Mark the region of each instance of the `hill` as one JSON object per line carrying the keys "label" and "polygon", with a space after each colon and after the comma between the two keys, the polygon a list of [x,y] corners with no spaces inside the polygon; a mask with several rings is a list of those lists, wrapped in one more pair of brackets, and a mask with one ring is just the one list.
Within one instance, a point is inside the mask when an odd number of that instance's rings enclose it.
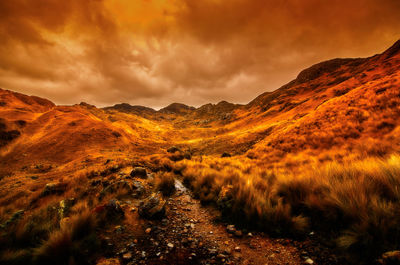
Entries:
{"label": "hill", "polygon": [[[0,89],[0,263],[20,264],[24,263],[55,264],[62,259],[79,264],[114,264],[136,262],[147,264],[173,264],[181,260],[195,264],[214,263],[222,264],[271,263],[312,264],[313,260],[318,264],[368,264],[386,261],[382,253],[400,248],[399,234],[400,220],[397,214],[400,208],[400,41],[386,51],[368,58],[335,59],[319,63],[299,73],[296,79],[274,91],[261,94],[244,106],[223,101],[195,108],[179,103],[174,103],[158,111],[145,107],[123,103],[101,109],[86,103],[69,106],[58,106],[45,99]],[[272,250],[264,258],[256,255],[266,249]],[[155,212],[161,216],[150,220]],[[210,219],[218,219],[222,223],[214,223]],[[235,247],[225,251],[230,245]]]}

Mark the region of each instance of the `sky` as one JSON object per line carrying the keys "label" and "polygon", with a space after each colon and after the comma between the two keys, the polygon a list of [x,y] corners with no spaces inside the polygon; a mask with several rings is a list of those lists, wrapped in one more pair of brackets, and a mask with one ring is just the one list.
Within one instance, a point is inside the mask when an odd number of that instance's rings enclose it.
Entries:
{"label": "sky", "polygon": [[160,108],[174,102],[179,102],[194,106],[225,100],[236,103],[247,103],[263,92],[272,91],[294,79],[301,70],[321,61],[339,57],[367,57],[384,51],[400,38],[400,0],[394,0],[177,0],[11,0],[0,0],[0,87],[27,94],[40,96],[51,100],[57,104],[74,104],[83,101],[101,107],[123,102],[156,108]]}

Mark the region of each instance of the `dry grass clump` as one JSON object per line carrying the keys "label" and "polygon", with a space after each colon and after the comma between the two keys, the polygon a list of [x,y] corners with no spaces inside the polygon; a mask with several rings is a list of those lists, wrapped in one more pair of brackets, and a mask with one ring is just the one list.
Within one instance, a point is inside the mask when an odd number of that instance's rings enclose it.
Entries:
{"label": "dry grass clump", "polygon": [[167,172],[160,172],[156,174],[155,178],[155,182],[157,190],[161,191],[164,196],[171,196],[175,191],[175,178],[173,173]]}
{"label": "dry grass clump", "polygon": [[231,160],[216,158],[214,159],[204,159],[203,163],[192,161],[185,162],[186,167],[182,172],[183,178],[183,182],[193,190],[195,195],[204,203],[213,203],[220,208],[224,216],[268,231],[272,233],[296,233],[305,231],[308,225],[308,219],[300,215],[292,214],[290,205],[285,203],[276,193],[277,176],[265,171],[250,167],[237,160]]}
{"label": "dry grass clump", "polygon": [[89,259],[88,253],[92,254],[94,250],[98,249],[99,245],[95,232],[96,225],[96,221],[93,215],[87,209],[84,212],[80,213],[61,223],[59,230],[55,230],[50,233],[48,239],[40,246],[33,251],[33,260],[40,264],[70,264],[83,263],[81,262],[88,263]]}
{"label": "dry grass clump", "polygon": [[371,158],[344,164],[334,162],[313,170],[305,169],[302,174],[292,175],[288,173],[272,173],[250,166],[251,160],[223,160],[216,158],[209,158],[202,161],[183,161],[184,167],[182,174],[184,183],[192,189],[202,202],[215,204],[221,209],[224,216],[229,217],[238,222],[243,222],[273,233],[302,233],[310,229],[316,230],[335,240],[338,247],[350,250],[354,253],[363,253],[364,258],[370,258],[381,254],[385,250],[400,248],[400,178],[400,156],[394,155],[387,159]]}
{"label": "dry grass clump", "polygon": [[57,209],[53,206],[49,206],[36,212],[32,217],[25,217],[6,231],[1,231],[0,264],[86,264],[90,261],[90,257],[99,247],[99,243],[95,231],[97,227],[97,220],[85,205],[79,204],[75,208],[71,213],[70,217],[59,220]]}

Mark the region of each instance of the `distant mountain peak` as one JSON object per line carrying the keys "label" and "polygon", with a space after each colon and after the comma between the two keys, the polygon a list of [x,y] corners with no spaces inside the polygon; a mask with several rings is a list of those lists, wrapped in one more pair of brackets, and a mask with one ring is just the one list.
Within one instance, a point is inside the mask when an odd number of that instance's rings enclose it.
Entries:
{"label": "distant mountain peak", "polygon": [[168,113],[179,114],[183,114],[191,111],[197,109],[194,107],[190,106],[180,103],[173,103],[159,110],[160,113]]}
{"label": "distant mountain peak", "polygon": [[104,110],[115,110],[126,113],[131,113],[139,115],[149,113],[154,113],[156,112],[154,109],[147,107],[139,105],[131,105],[128,103],[120,103],[110,107],[105,107]]}

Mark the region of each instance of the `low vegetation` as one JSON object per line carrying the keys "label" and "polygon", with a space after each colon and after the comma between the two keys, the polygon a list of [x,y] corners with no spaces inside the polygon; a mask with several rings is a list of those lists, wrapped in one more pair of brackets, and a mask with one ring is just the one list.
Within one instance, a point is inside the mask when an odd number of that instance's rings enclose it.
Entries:
{"label": "low vegetation", "polygon": [[155,183],[156,181],[156,188],[160,191],[161,191],[164,196],[171,196],[175,191],[175,177],[173,173],[167,172],[161,172],[156,175]]}
{"label": "low vegetation", "polygon": [[203,203],[211,203],[219,207],[226,218],[267,231],[271,234],[298,236],[315,230],[326,238],[333,238],[337,247],[357,256],[368,260],[379,255],[384,251],[395,249],[400,246],[400,218],[398,214],[400,210],[400,156],[394,155],[386,159],[371,158],[344,164],[333,162],[327,164],[320,169],[309,169],[299,174],[294,175],[289,173],[269,172],[252,165],[252,160],[231,160],[212,158],[199,161],[184,161],[179,164],[184,183],[189,186]]}

